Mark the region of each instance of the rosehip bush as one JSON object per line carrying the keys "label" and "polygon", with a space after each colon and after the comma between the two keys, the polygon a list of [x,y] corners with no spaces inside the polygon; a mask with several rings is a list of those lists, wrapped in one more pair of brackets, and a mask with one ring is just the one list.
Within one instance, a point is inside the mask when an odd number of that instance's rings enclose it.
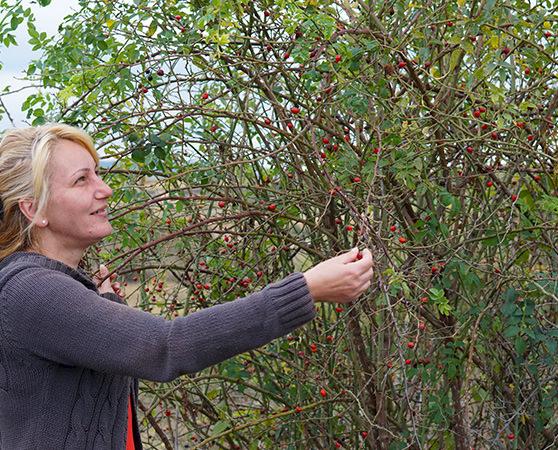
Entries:
{"label": "rosehip bush", "polygon": [[102,262],[141,287],[127,293],[138,298],[138,307],[172,318],[253,292],[278,279],[355,246],[371,248],[376,262],[372,290],[348,307],[320,304],[317,320],[290,336],[201,372],[164,385],[142,381],[140,421],[145,444],[172,449],[175,442],[195,448],[359,448],[382,449],[427,448],[551,448],[558,433],[557,363],[558,331],[556,123],[558,57],[556,13],[550,3],[530,4],[522,1],[392,2],[293,1],[273,2],[137,2],[85,2],[64,23],[58,36],[44,46],[44,56],[30,65],[28,75],[46,88],[30,96],[23,106],[34,125],[53,119],[81,126],[91,132],[104,155],[105,177],[115,191],[111,204],[114,235],[87,256],[87,264]]}

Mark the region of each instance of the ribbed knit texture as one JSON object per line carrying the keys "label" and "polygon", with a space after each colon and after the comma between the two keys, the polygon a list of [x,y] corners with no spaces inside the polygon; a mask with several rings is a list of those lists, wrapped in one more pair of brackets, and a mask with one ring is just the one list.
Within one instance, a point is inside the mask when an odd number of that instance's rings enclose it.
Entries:
{"label": "ribbed knit texture", "polygon": [[169,320],[128,306],[115,294],[99,294],[92,280],[80,269],[75,270],[62,263],[35,253],[16,252],[0,262],[0,450],[61,449],[82,450],[121,450],[125,448],[128,396],[132,393],[136,449],[141,450],[136,414],[138,389],[138,379],[166,382],[186,373],[193,373],[240,353],[259,347],[315,318],[315,308],[303,275],[297,272],[249,296]]}

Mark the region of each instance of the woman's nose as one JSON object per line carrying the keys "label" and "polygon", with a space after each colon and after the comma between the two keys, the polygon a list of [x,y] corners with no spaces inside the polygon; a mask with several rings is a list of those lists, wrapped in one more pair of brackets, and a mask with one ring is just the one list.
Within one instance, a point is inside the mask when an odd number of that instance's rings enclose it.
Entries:
{"label": "woman's nose", "polygon": [[99,177],[99,181],[100,185],[98,189],[97,190],[98,195],[102,198],[107,198],[112,196],[113,192],[111,188]]}

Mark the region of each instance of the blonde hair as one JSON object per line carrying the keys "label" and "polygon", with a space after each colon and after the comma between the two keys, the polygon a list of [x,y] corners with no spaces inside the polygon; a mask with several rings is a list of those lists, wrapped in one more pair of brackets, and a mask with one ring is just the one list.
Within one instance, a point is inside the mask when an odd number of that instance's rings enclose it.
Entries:
{"label": "blonde hair", "polygon": [[[55,123],[49,123],[41,126],[7,130],[0,142],[0,260],[16,251],[28,250],[37,246],[36,237],[33,231],[35,219],[45,208],[48,202],[49,194],[49,163],[53,149],[61,139],[66,139],[82,145],[91,155],[98,165],[99,159],[93,144],[92,138],[83,130],[65,124]],[[33,199],[37,201],[37,212],[32,222],[21,212],[18,202],[23,199]]]}

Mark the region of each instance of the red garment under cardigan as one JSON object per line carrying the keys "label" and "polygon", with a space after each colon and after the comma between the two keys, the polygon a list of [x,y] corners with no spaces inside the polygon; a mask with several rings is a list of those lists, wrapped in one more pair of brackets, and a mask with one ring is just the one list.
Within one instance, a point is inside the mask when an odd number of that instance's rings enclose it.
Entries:
{"label": "red garment under cardigan", "polygon": [[128,422],[127,431],[126,450],[135,450],[134,443],[133,431],[132,418],[132,409],[131,404],[132,400],[130,394],[129,398],[128,409]]}

